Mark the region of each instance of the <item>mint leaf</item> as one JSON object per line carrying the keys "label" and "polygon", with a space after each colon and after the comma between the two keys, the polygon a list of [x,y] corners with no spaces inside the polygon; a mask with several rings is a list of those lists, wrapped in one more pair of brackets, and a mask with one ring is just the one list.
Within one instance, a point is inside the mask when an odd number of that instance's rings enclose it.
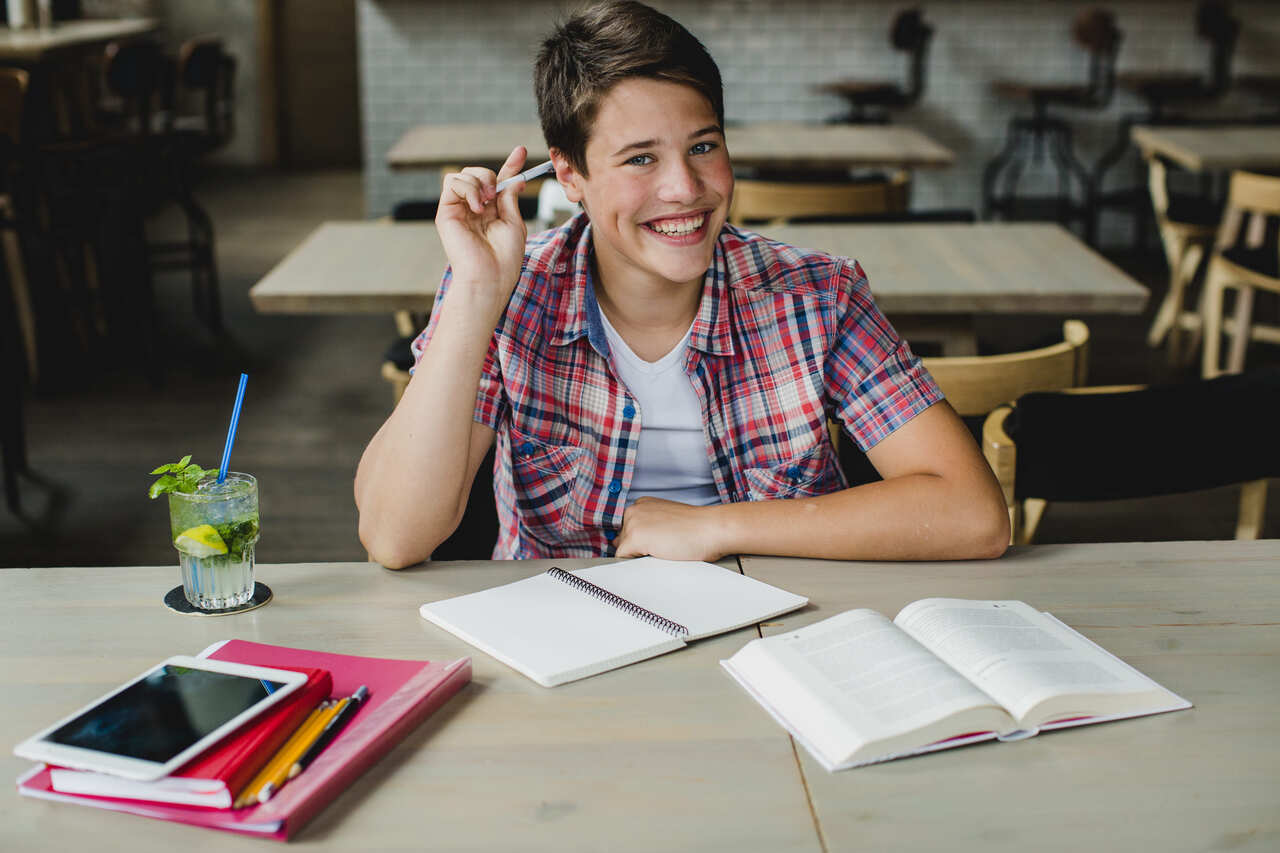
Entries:
{"label": "mint leaf", "polygon": [[148,493],[150,498],[154,499],[162,494],[174,491],[179,481],[171,475],[166,474],[154,482],[151,486]]}
{"label": "mint leaf", "polygon": [[173,469],[175,471],[188,466],[191,460],[191,454],[187,454],[180,460],[176,463],[174,463]]}

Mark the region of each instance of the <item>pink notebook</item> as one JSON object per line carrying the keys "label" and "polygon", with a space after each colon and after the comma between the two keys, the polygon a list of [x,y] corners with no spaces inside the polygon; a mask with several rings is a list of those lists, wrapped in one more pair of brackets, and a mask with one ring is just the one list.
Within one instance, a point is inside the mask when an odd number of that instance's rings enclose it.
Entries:
{"label": "pink notebook", "polygon": [[17,780],[19,793],[26,796],[73,803],[195,825],[286,840],[367,769],[471,679],[470,658],[464,658],[448,663],[383,659],[302,650],[231,639],[205,655],[210,658],[266,666],[311,667],[330,671],[335,696],[349,696],[363,683],[370,692],[361,710],[304,772],[287,784],[267,803],[235,811],[134,800],[60,793],[51,788],[48,766],[39,765]]}

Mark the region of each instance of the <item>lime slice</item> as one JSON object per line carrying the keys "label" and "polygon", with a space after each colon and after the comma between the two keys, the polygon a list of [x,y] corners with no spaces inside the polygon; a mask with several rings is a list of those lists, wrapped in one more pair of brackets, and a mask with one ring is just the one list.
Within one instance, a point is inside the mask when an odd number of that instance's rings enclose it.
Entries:
{"label": "lime slice", "polygon": [[215,528],[209,524],[203,524],[191,528],[181,533],[174,541],[175,547],[188,555],[200,558],[226,554],[228,549],[225,543]]}

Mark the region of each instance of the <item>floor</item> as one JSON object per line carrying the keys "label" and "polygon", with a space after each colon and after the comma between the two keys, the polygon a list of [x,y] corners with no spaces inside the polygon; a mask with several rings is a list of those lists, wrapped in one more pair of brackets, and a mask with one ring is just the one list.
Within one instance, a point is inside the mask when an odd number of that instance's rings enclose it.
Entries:
{"label": "floor", "polygon": [[[258,476],[263,530],[257,553],[260,562],[364,560],[350,488],[361,450],[390,410],[390,390],[378,374],[384,348],[395,332],[390,318],[258,315],[248,302],[248,289],[322,220],[363,218],[361,176],[355,171],[229,174],[208,179],[199,191],[217,226],[217,249],[229,339],[215,339],[193,319],[188,282],[182,274],[167,273],[157,279],[161,350],[166,353],[162,387],[154,388],[137,365],[112,352],[92,352],[27,398],[30,475],[23,482],[22,515],[0,510],[0,567],[176,564],[168,534],[166,503],[146,499],[150,469],[190,453],[206,468],[219,464],[239,373],[250,374],[231,467]],[[1041,528],[1040,543],[1228,538],[1233,534],[1237,489],[1230,487],[1201,493],[1133,501],[1051,506]],[[1194,369],[1174,370],[1143,344],[1147,316],[1086,318],[1093,333],[1091,383],[1149,382],[1194,377]],[[1019,317],[985,320],[979,330],[984,349],[1011,350],[1052,340],[1061,318]],[[1112,257],[1160,296],[1164,271],[1160,255],[1149,251]],[[1266,532],[1280,536],[1280,498],[1272,497]],[[168,213],[151,223],[154,235],[172,230],[180,220]],[[1280,347],[1249,354],[1251,362],[1280,360]]]}

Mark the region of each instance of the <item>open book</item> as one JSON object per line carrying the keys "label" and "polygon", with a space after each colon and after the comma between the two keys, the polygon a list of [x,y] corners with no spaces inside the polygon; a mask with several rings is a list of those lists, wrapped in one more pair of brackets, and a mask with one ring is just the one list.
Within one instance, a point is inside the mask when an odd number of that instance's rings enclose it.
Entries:
{"label": "open book", "polygon": [[807,599],[709,563],[672,561],[646,557],[569,572],[556,568],[523,580],[474,593],[422,605],[420,615],[548,688],[679,649],[687,642],[746,626],[803,606]]}
{"label": "open book", "polygon": [[1041,731],[1184,709],[1191,705],[1053,617],[1019,601],[985,601],[933,598],[906,605],[893,621],[872,610],[851,610],[798,630],[752,641],[722,665],[830,771],[839,770],[993,738],[1013,741]]}

